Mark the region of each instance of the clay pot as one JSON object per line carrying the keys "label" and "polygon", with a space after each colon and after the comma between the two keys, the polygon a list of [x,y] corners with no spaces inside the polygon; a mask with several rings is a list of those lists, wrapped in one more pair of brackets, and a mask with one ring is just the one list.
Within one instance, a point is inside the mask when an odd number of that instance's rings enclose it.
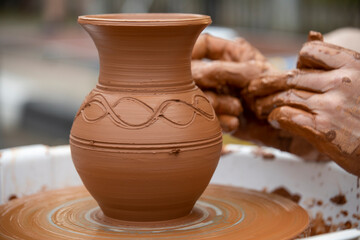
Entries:
{"label": "clay pot", "polygon": [[76,116],[71,130],[70,141],[73,162],[85,186],[95,199],[106,216],[118,219],[134,221],[151,221],[166,220],[184,216],[190,213],[195,203],[208,185],[219,160],[222,143],[222,136],[220,126],[210,102],[192,80],[190,63],[192,48],[199,34],[212,21],[208,16],[189,14],[110,14],[81,16],[77,20],[91,36],[98,50],[100,61],[99,82],[86,98]]}

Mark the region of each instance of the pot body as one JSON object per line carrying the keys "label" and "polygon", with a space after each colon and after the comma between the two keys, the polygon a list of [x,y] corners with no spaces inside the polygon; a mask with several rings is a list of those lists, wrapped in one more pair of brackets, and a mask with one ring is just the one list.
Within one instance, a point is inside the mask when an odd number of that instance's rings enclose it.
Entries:
{"label": "pot body", "polygon": [[[209,22],[204,16],[187,14],[120,14],[116,15],[99,15],[80,17],[79,21],[92,37],[98,50],[100,58],[100,68],[99,83],[86,98],[75,117],[70,136],[71,151],[74,164],[85,186],[95,199],[106,216],[122,220],[139,221],[155,221],[171,219],[187,215],[208,184],[217,165],[220,155],[222,143],[221,129],[210,103],[201,91],[195,85],[191,77],[191,51],[198,35]],[[186,22],[193,17],[194,21]]]}

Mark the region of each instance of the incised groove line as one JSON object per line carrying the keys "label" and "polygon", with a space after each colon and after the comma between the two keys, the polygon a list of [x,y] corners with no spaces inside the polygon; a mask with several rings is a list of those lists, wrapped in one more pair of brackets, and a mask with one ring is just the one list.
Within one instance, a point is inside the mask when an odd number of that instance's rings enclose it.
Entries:
{"label": "incised groove line", "polygon": [[220,131],[219,134],[213,136],[207,139],[185,142],[173,143],[161,144],[163,143],[155,144],[137,144],[115,143],[105,142],[89,140],[70,135],[70,143],[75,146],[85,149],[101,151],[120,152],[149,152],[153,153],[158,152],[168,152],[173,153],[173,149],[184,151],[193,150],[210,147],[222,143],[222,135]]}

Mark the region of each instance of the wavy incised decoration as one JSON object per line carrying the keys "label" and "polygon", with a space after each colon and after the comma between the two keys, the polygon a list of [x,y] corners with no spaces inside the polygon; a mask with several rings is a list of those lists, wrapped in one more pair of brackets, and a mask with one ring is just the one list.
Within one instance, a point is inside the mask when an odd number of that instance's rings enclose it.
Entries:
{"label": "wavy incised decoration", "polygon": [[[209,120],[214,120],[215,116],[214,112],[209,101],[205,96],[199,95],[194,95],[191,104],[181,99],[170,99],[163,101],[160,105],[155,108],[153,108],[143,101],[133,97],[122,97],[112,104],[101,94],[96,94],[89,97],[85,103],[82,106],[79,113],[87,123],[94,123],[108,116],[117,126],[128,129],[139,129],[147,127],[153,124],[160,119],[164,120],[168,123],[176,127],[187,127],[192,123],[197,115],[201,116]],[[177,114],[177,112],[181,112],[181,114]]]}

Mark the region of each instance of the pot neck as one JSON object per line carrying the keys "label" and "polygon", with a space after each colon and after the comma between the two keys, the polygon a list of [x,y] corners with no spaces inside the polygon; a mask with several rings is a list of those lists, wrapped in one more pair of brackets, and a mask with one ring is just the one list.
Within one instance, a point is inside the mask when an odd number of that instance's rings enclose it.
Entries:
{"label": "pot neck", "polygon": [[191,55],[193,47],[198,36],[207,24],[191,25],[163,26],[121,26],[82,24],[82,25],[92,38],[97,48],[99,54],[100,64],[99,82],[98,87],[109,89],[121,89],[133,91],[168,91],[178,89],[189,89],[195,87],[191,74]]}

